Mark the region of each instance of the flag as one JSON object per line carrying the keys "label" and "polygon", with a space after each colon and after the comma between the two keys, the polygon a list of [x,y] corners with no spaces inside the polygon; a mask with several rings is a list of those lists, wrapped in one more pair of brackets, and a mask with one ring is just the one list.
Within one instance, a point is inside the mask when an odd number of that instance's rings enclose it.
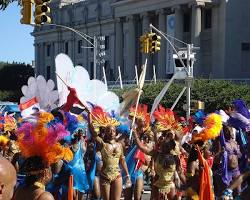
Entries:
{"label": "flag", "polygon": [[36,111],[40,109],[40,107],[38,102],[36,98],[36,97],[33,98],[23,103],[19,104],[19,108],[21,112],[22,117],[27,117],[35,113]]}
{"label": "flag", "polygon": [[144,163],[145,165],[145,154],[139,149],[137,149],[134,156],[135,160],[137,160],[136,167],[135,166],[135,171],[139,169],[140,169],[140,168]]}
{"label": "flag", "polygon": [[68,196],[67,200],[73,200],[73,189],[74,191],[73,186],[73,176],[72,174],[69,178],[68,187]]}
{"label": "flag", "polygon": [[199,163],[200,163],[202,167],[203,165],[203,169],[200,173],[200,184],[199,199],[202,200],[214,200],[214,193],[212,188],[211,175],[211,167],[210,169],[209,165],[202,155],[200,150],[198,146],[198,155]]}
{"label": "flag", "polygon": [[80,100],[77,95],[76,89],[74,88],[68,87],[68,89],[70,92],[67,97],[67,101],[66,104],[64,104],[62,108],[64,110],[62,111],[69,112],[71,108],[72,108],[74,104],[77,104],[81,106],[84,106]]}

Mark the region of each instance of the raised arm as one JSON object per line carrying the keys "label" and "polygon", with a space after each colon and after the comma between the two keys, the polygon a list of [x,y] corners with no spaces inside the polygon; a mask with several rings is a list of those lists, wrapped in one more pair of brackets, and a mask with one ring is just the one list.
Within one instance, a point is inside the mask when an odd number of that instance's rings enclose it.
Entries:
{"label": "raised arm", "polygon": [[149,148],[141,142],[135,129],[133,131],[133,136],[136,143],[139,149],[144,153],[148,155],[152,156],[154,152],[154,149]]}
{"label": "raised arm", "polygon": [[97,142],[101,144],[101,149],[105,143],[104,142],[102,138],[98,136],[98,133],[96,132],[94,127],[92,123],[92,116],[90,112],[88,112],[88,126],[91,134],[95,140]]}

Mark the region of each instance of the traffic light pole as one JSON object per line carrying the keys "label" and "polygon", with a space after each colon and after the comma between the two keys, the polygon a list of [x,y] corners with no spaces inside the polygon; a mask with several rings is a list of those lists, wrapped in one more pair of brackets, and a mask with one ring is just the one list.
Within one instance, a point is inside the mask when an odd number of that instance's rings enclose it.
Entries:
{"label": "traffic light pole", "polygon": [[[191,59],[191,55],[193,54],[193,49],[200,49],[197,47],[194,48],[192,44],[187,44],[185,43],[187,46],[187,65],[186,67],[181,57],[178,53],[174,46],[171,42],[167,37],[165,33],[159,30],[151,24],[150,23],[150,27],[151,31],[153,29],[158,33],[165,38],[172,48],[178,57],[187,74],[186,80],[186,87],[185,85],[186,91],[186,99],[187,103],[186,110],[186,117],[187,121],[190,117],[191,107],[191,87],[193,80],[193,67],[194,59],[195,58]],[[183,89],[177,99],[177,100],[180,99],[185,90]],[[175,37],[174,39],[180,42],[184,43],[185,42],[176,39]],[[176,102],[175,101],[174,106],[178,103]]]}

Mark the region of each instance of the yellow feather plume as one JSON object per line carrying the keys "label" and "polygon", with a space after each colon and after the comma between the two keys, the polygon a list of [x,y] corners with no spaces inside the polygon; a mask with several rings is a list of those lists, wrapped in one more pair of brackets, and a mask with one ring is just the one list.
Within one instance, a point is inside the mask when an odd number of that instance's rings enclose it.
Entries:
{"label": "yellow feather plume", "polygon": [[204,129],[198,134],[194,136],[193,136],[192,140],[194,141],[203,140],[201,141],[206,141],[212,139],[214,139],[220,135],[220,132],[222,128],[222,117],[219,115],[215,113],[211,113],[213,114],[208,115],[204,122]]}

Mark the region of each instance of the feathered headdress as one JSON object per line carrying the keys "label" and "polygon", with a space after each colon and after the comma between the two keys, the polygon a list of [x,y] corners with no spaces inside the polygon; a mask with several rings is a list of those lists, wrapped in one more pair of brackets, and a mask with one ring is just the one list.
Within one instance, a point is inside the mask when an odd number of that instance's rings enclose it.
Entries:
{"label": "feathered headdress", "polygon": [[120,125],[120,123],[114,118],[113,118],[106,112],[100,107],[99,106],[95,106],[92,110],[93,124],[94,127],[101,127],[114,126],[116,127]]}
{"label": "feathered headdress", "polygon": [[157,131],[165,131],[171,129],[178,130],[182,130],[181,124],[177,121],[176,121],[174,113],[171,109],[166,109],[162,106],[159,106],[158,109],[156,109],[153,115],[156,121],[156,125]]}
{"label": "feathered headdress", "polygon": [[130,117],[134,117],[134,116],[136,113],[136,118],[139,119],[143,119],[145,121],[147,128],[150,124],[150,114],[148,112],[148,106],[144,104],[139,104],[136,112],[135,114],[135,110],[135,106],[130,108],[130,112],[129,115]]}
{"label": "feathered headdress", "polygon": [[220,132],[222,128],[222,117],[220,115],[213,113],[208,115],[204,122],[204,128],[200,133],[193,136],[192,140],[193,142],[198,141],[202,141],[204,142],[211,139],[214,139],[219,136]]}
{"label": "feathered headdress", "polygon": [[0,135],[0,147],[5,147],[9,144],[9,140],[6,136]]}
{"label": "feathered headdress", "polygon": [[3,129],[4,127],[4,132],[16,130],[17,128],[17,124],[15,118],[11,116],[7,115],[5,115],[3,121],[4,119]]}
{"label": "feathered headdress", "polygon": [[26,158],[35,156],[39,156],[43,159],[44,163],[48,166],[62,159],[69,161],[73,159],[73,155],[70,149],[63,146],[58,142],[70,133],[64,129],[66,128],[62,124],[57,122],[54,118],[52,114],[44,112],[39,114],[38,118],[37,123],[24,122],[18,129],[17,134],[18,139],[17,142],[21,151],[21,154]]}

